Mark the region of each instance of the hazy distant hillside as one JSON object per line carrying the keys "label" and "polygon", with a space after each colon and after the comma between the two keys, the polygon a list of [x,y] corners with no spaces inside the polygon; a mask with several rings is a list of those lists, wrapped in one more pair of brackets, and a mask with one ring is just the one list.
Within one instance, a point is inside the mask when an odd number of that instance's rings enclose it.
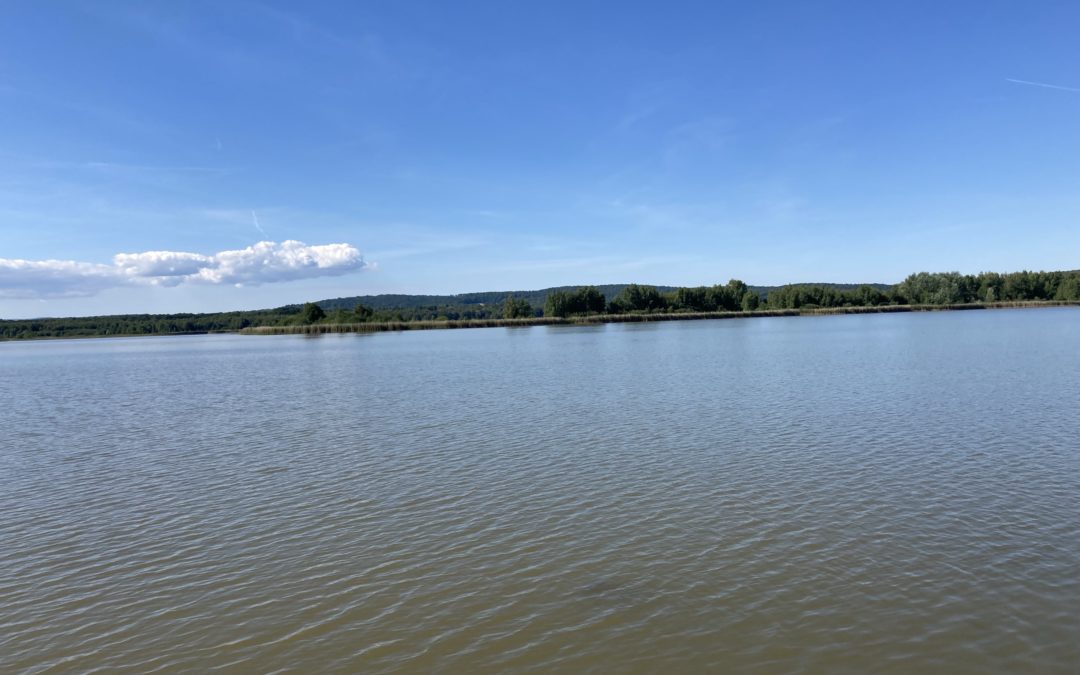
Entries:
{"label": "hazy distant hillside", "polygon": [[[547,297],[553,291],[576,290],[580,285],[524,291],[500,291],[478,292],[453,295],[422,295],[390,294],[357,296],[320,300],[316,302],[325,310],[343,309],[350,310],[358,304],[377,310],[387,310],[426,307],[457,307],[501,304],[510,293],[516,298],[523,299],[539,310],[543,307]],[[609,284],[594,286],[609,300],[615,298],[628,284]],[[853,290],[861,284],[841,284],[821,283],[813,285],[840,290]],[[750,288],[763,297],[778,286],[751,286]],[[663,293],[674,291],[678,287],[670,286],[656,286],[657,290]],[[892,285],[874,283],[869,285],[881,291],[890,289]]]}
{"label": "hazy distant hillside", "polygon": [[[319,305],[328,311],[334,309],[353,309],[358,303],[377,310],[437,306],[459,306],[501,304],[507,296],[512,294],[516,298],[525,300],[535,307],[542,308],[549,293],[558,290],[574,290],[581,286],[564,286],[538,290],[518,291],[493,291],[468,293],[453,295],[415,295],[393,294],[359,296],[322,300],[318,301]],[[626,284],[596,285],[599,291],[610,299],[622,291]],[[663,292],[674,290],[674,287],[661,286],[657,288]]]}

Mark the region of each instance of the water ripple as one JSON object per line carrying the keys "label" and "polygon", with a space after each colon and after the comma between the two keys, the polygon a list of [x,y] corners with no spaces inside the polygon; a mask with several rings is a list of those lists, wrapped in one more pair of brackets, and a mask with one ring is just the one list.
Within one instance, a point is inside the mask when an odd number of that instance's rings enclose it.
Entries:
{"label": "water ripple", "polygon": [[328,337],[316,340],[224,336],[0,345],[1,423],[6,432],[0,467],[0,671],[24,673],[206,670],[267,672],[512,671],[634,672],[675,671],[1076,672],[1080,627],[1080,354],[1075,310],[1056,310],[672,323]]}

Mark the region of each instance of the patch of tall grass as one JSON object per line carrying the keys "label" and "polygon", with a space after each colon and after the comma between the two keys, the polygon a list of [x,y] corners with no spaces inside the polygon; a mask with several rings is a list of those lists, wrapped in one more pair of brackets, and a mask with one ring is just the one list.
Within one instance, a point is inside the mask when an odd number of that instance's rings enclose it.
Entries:
{"label": "patch of tall grass", "polygon": [[432,320],[248,327],[239,331],[244,334],[259,335],[362,333],[415,330],[570,325],[748,318],[761,317],[798,316],[964,310],[1058,306],[1080,306],[1080,301],[1015,301],[1005,302],[940,305],[892,305],[770,310],[705,312],[606,314],[566,317],[538,317],[506,319]]}

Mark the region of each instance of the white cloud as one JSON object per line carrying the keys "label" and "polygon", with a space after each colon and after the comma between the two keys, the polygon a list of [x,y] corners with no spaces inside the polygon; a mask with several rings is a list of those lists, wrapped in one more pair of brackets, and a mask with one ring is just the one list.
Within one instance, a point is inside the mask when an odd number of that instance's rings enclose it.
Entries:
{"label": "white cloud", "polygon": [[359,269],[365,265],[357,248],[347,244],[333,244],[309,246],[293,239],[278,244],[264,241],[241,250],[225,251],[214,255],[214,264],[202,267],[197,274],[197,280],[212,283],[251,284],[286,281],[317,276],[336,275]]}
{"label": "white cloud", "polygon": [[223,251],[210,255],[184,252],[156,251],[116,254],[111,265],[72,261],[54,260],[34,261],[0,258],[0,298],[53,298],[90,296],[104,289],[131,284],[174,286],[187,283],[253,285],[343,274],[369,267],[355,247],[342,243],[310,246],[295,240],[280,242],[263,241],[243,249]]}
{"label": "white cloud", "polygon": [[199,274],[200,270],[214,264],[214,257],[184,252],[158,251],[139,253],[121,253],[114,256],[114,267],[126,277],[136,279],[151,279],[158,283],[168,283],[164,279],[170,279],[178,283],[185,277]]}
{"label": "white cloud", "polygon": [[56,260],[32,261],[0,258],[0,298],[54,298],[88,296],[118,284],[115,267],[105,265]]}

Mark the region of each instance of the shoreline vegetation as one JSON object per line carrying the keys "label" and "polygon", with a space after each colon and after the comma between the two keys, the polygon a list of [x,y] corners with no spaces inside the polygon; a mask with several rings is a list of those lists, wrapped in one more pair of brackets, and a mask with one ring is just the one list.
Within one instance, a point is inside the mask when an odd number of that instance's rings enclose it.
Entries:
{"label": "shoreline vegetation", "polygon": [[781,317],[827,316],[865,314],[949,311],[1020,308],[1080,307],[1080,301],[1015,301],[1008,302],[956,304],[950,305],[893,305],[862,307],[818,308],[741,311],[578,315],[567,317],[530,317],[520,318],[373,322],[340,324],[330,323],[319,323],[284,326],[264,326],[243,328],[238,333],[248,335],[309,335],[388,332],[399,331],[507,327],[596,325],[601,324]]}
{"label": "shoreline vegetation", "polygon": [[339,298],[272,309],[198,314],[138,315],[0,320],[0,341],[24,339],[201,334],[226,332],[248,334],[312,334],[354,332],[358,333],[425,329],[610,323],[760,317],[1080,305],[1080,270],[1057,272],[984,273],[964,276],[956,272],[912,274],[899,284],[800,284],[776,287],[752,287],[735,278],[724,284],[695,287],[670,287],[633,284],[551,288],[537,291],[473,293],[453,296],[382,295]]}
{"label": "shoreline vegetation", "polygon": [[[887,305],[881,306],[741,311],[580,315],[567,317],[530,317],[507,319],[417,320],[355,323],[322,323],[264,326],[251,326],[239,329],[181,331],[165,333],[114,333],[108,334],[43,336],[23,339],[46,340],[184,336],[217,334],[264,335],[324,335],[333,334],[395,332],[418,330],[464,329],[475,328],[600,325],[604,324],[784,317],[803,317],[895,313],[1067,307],[1080,307],[1080,300],[1072,301],[1022,301],[941,305]],[[16,340],[1,337],[0,342]]]}

